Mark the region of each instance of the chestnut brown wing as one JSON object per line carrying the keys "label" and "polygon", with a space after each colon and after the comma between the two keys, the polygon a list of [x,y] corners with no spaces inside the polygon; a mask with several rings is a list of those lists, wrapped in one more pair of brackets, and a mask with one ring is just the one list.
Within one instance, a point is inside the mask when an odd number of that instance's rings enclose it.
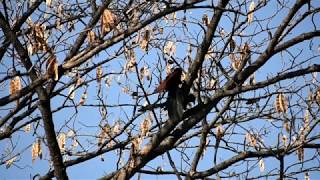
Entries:
{"label": "chestnut brown wing", "polygon": [[173,72],[168,75],[164,81],[161,81],[161,82],[157,88],[156,88],[155,92],[157,93],[167,91],[171,89],[173,89],[177,87],[181,82],[182,69],[180,68],[176,68]]}

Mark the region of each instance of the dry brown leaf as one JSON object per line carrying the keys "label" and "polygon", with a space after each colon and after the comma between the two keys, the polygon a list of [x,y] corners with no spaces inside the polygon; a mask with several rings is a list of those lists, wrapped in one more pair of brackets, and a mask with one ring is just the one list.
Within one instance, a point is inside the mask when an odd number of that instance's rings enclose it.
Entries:
{"label": "dry brown leaf", "polygon": [[112,130],[113,130],[112,133],[115,134],[115,135],[120,133],[121,129],[121,125],[119,121],[115,122],[115,123]]}
{"label": "dry brown leaf", "polygon": [[283,126],[283,128],[287,131],[285,132],[290,133],[290,128],[291,130],[290,126],[291,128],[289,121],[284,121]]}
{"label": "dry brown leaf", "polygon": [[148,136],[149,131],[152,124],[152,119],[151,114],[147,114],[149,115],[144,119],[140,125],[140,130],[142,138],[143,137]]}
{"label": "dry brown leaf", "polygon": [[141,43],[140,44],[141,49],[145,51],[148,51],[148,46],[150,39],[151,33],[149,29],[146,29],[144,33],[144,36]]}
{"label": "dry brown leaf", "polygon": [[304,127],[306,131],[309,131],[310,129],[310,114],[308,108],[305,112],[304,121]]}
{"label": "dry brown leaf", "polygon": [[315,99],[318,105],[320,105],[320,87],[318,87],[316,92]]}
{"label": "dry brown leaf", "polygon": [[304,148],[303,147],[299,147],[297,150],[298,160],[301,162],[305,161],[304,160]]}
{"label": "dry brown leaf", "polygon": [[233,39],[232,37],[229,44],[230,52],[233,52],[235,50],[236,44],[234,40]]}
{"label": "dry brown leaf", "polygon": [[111,31],[115,24],[115,18],[113,14],[110,10],[106,9],[105,9],[102,16],[101,17],[101,31],[104,36],[107,32]]}
{"label": "dry brown leaf", "polygon": [[132,140],[132,144],[131,149],[132,154],[137,154],[140,149],[141,143],[142,143],[142,139],[138,137],[136,137]]}
{"label": "dry brown leaf", "polygon": [[42,159],[42,155],[41,142],[39,138],[38,140],[35,140],[37,141],[33,143],[32,148],[32,162],[33,164],[35,160],[39,157],[41,159]]}
{"label": "dry brown leaf", "polygon": [[32,34],[31,39],[35,42],[31,43],[33,48],[32,47],[33,51],[31,52],[46,51],[44,52],[48,51],[47,38],[45,33],[46,29],[46,26],[44,24],[42,25],[38,23],[38,24],[33,25],[33,23],[31,26],[32,30]]}
{"label": "dry brown leaf", "polygon": [[21,83],[20,77],[19,76],[15,76],[12,80],[11,78],[10,84],[10,88],[9,91],[10,95],[14,95],[18,93],[21,89],[22,88]]}
{"label": "dry brown leaf", "polygon": [[246,138],[249,142],[251,146],[256,147],[257,145],[257,141],[254,135],[249,134],[251,133],[246,133],[246,137],[245,135]]}
{"label": "dry brown leaf", "polygon": [[96,41],[96,35],[94,31],[90,30],[89,32],[88,30],[87,38],[90,45],[93,45]]}
{"label": "dry brown leaf", "polygon": [[96,70],[96,78],[98,83],[101,83],[102,75],[103,75],[103,71],[101,66],[98,66]]}
{"label": "dry brown leaf", "polygon": [[52,54],[47,62],[47,74],[49,78],[53,78],[56,82],[59,79],[58,64],[57,60],[55,56],[55,55]]}
{"label": "dry brown leaf", "polygon": [[111,138],[111,128],[109,124],[106,124],[103,128],[102,127],[98,137],[98,146],[101,146],[106,139],[107,138]]}
{"label": "dry brown leaf", "polygon": [[206,26],[210,25],[209,24],[209,19],[207,14],[204,14],[202,18],[202,23]]}
{"label": "dry brown leaf", "polygon": [[65,151],[65,146],[66,148],[65,144],[66,146],[66,134],[64,133],[60,133],[58,137],[58,142],[60,150],[63,152]]}
{"label": "dry brown leaf", "polygon": [[239,60],[234,60],[231,65],[232,65],[232,67],[236,72],[240,72],[241,70],[241,61]]}
{"label": "dry brown leaf", "polygon": [[283,93],[279,93],[276,98],[275,104],[276,112],[281,113],[286,113],[288,108],[288,102],[286,98]]}
{"label": "dry brown leaf", "polygon": [[125,49],[125,54],[127,61],[126,65],[125,66],[125,72],[133,72],[135,69],[136,63],[137,65],[136,61],[136,58],[135,53],[133,49],[127,50],[129,49]]}
{"label": "dry brown leaf", "polygon": [[[10,84],[9,91],[10,95],[16,95],[22,88],[21,81],[19,76],[15,76],[14,78],[10,80]],[[16,104],[18,107],[19,103],[19,99],[16,100]]]}
{"label": "dry brown leaf", "polygon": [[221,124],[219,124],[216,128],[216,137],[217,139],[221,139],[224,133],[224,130]]}
{"label": "dry brown leaf", "polygon": [[242,48],[241,49],[241,60],[243,61],[248,57],[246,56],[250,55],[251,49],[248,43],[246,42]]}

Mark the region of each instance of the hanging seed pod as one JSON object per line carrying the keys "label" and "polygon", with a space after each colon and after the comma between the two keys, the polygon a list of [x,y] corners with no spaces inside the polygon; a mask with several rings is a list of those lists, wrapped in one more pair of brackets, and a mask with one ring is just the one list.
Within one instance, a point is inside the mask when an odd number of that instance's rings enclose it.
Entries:
{"label": "hanging seed pod", "polygon": [[284,93],[279,93],[276,98],[275,104],[276,112],[281,113],[286,113],[288,108],[288,102],[286,98],[283,94]]}
{"label": "hanging seed pod", "polygon": [[46,0],[46,6],[49,7],[53,7],[51,6],[52,4],[52,0]]}
{"label": "hanging seed pod", "polygon": [[151,33],[149,29],[145,30],[143,39],[141,43],[140,44],[141,49],[145,51],[148,51],[148,46],[150,39]]}
{"label": "hanging seed pod", "polygon": [[301,162],[305,161],[304,160],[304,149],[305,148],[301,147],[297,149],[298,160]]}
{"label": "hanging seed pod", "polygon": [[249,81],[249,85],[253,85],[257,83],[256,82],[255,74],[254,72],[251,76],[250,74]]}
{"label": "hanging seed pod", "polygon": [[112,131],[113,135],[114,133],[115,135],[120,133],[121,129],[121,125],[119,121],[117,121],[114,125]]}
{"label": "hanging seed pod", "polygon": [[46,66],[47,68],[47,74],[48,78],[53,78],[56,82],[59,79],[58,66],[57,60],[55,56],[55,55],[52,54],[47,62]]}
{"label": "hanging seed pod", "polygon": [[[18,76],[16,76],[12,79],[11,79],[10,83],[9,92],[11,96],[14,95],[15,95],[22,89],[20,77]],[[19,103],[19,99],[16,100],[16,104],[18,107]]]}
{"label": "hanging seed pod", "polygon": [[87,98],[87,92],[85,91],[81,96],[79,103],[79,106],[82,106],[85,102]]}
{"label": "hanging seed pod", "polygon": [[251,49],[248,43],[247,42],[241,47],[240,58],[241,64],[241,68],[243,68],[247,63],[251,64]]}
{"label": "hanging seed pod", "polygon": [[31,123],[28,124],[24,126],[24,130],[26,133],[30,132],[31,128]]}
{"label": "hanging seed pod", "polygon": [[235,72],[240,72],[241,70],[241,61],[239,60],[234,60],[231,65],[232,65],[233,70],[237,71]]}
{"label": "hanging seed pod", "polygon": [[264,172],[265,168],[265,165],[263,159],[260,159],[259,162],[259,166],[260,172]]}
{"label": "hanging seed pod", "polygon": [[216,137],[217,139],[221,139],[224,133],[224,130],[221,124],[219,124],[216,129]]}
{"label": "hanging seed pod", "polygon": [[112,29],[115,24],[115,20],[114,16],[110,10],[106,9],[105,9],[101,18],[101,31],[104,36],[107,32],[108,32],[112,30]]}
{"label": "hanging seed pod", "polygon": [[149,115],[144,119],[140,125],[141,138],[142,137],[148,136],[148,133],[152,124],[152,119],[151,114],[147,114]]}
{"label": "hanging seed pod", "polygon": [[284,135],[282,135],[282,141],[284,146],[287,146],[288,142],[288,137]]}
{"label": "hanging seed pod", "polygon": [[145,76],[147,79],[147,80],[151,80],[151,74],[147,66],[143,66],[140,70],[139,78],[142,80]]}
{"label": "hanging seed pod", "polygon": [[171,64],[167,64],[166,67],[166,73],[167,75],[171,74],[172,70],[172,65]]}
{"label": "hanging seed pod", "polygon": [[284,121],[283,126],[283,128],[287,131],[285,132],[290,133],[290,131],[291,127],[289,122],[288,121]]}
{"label": "hanging seed pod", "polygon": [[101,66],[98,66],[96,70],[96,78],[98,83],[101,83],[101,79],[103,74],[103,71]]}
{"label": "hanging seed pod", "polygon": [[254,13],[252,12],[255,8],[255,4],[253,0],[251,3],[250,2],[248,17],[247,15],[248,21],[247,20],[248,24],[251,24],[253,20],[254,16]]}
{"label": "hanging seed pod", "polygon": [[165,46],[163,51],[164,53],[165,54],[169,56],[173,56],[176,52],[176,46],[174,42],[172,41],[168,41]]}
{"label": "hanging seed pod", "polygon": [[75,95],[75,85],[74,84],[70,86],[69,89],[68,96],[70,99],[74,99]]}
{"label": "hanging seed pod", "polygon": [[209,138],[207,137],[206,136],[206,141],[203,151],[201,155],[201,161],[205,155],[207,151],[207,148],[210,142]]}
{"label": "hanging seed pod", "polygon": [[232,37],[229,44],[230,52],[233,52],[235,50],[236,44],[234,40],[233,39]]}
{"label": "hanging seed pod", "polygon": [[96,41],[97,37],[96,39],[96,35],[94,31],[90,30],[91,31],[88,31],[87,37],[89,44],[89,45],[93,45]]}
{"label": "hanging seed pod", "polygon": [[58,142],[60,150],[63,152],[65,151],[66,139],[66,134],[64,133],[60,133],[58,137]]}
{"label": "hanging seed pod", "polygon": [[106,138],[110,138],[111,129],[109,125],[110,124],[106,124],[101,130],[99,135],[98,138],[98,146],[101,146],[106,139]]}
{"label": "hanging seed pod", "polygon": [[213,78],[212,77],[208,85],[208,89],[215,89],[216,83],[217,85],[217,80]]}
{"label": "hanging seed pod", "polygon": [[126,57],[127,61],[127,64],[125,66],[125,72],[133,72],[135,69],[136,62],[136,58],[135,53],[133,49],[131,49],[126,51],[125,52]]}
{"label": "hanging seed pod", "polygon": [[32,44],[30,44],[32,43],[28,44],[27,49],[29,55],[32,56],[35,52],[34,53],[34,48]]}
{"label": "hanging seed pod", "polygon": [[19,76],[16,76],[12,79],[11,79],[10,83],[10,87],[9,91],[10,95],[14,95],[18,93],[21,89],[21,81]]}
{"label": "hanging seed pod", "polygon": [[256,147],[257,145],[257,141],[255,137],[256,136],[251,135],[250,133],[246,133],[246,136],[245,136],[247,140],[250,144],[251,146]]}
{"label": "hanging seed pod", "polygon": [[79,144],[77,138],[74,137],[72,141],[71,147],[73,151],[74,150],[76,149],[76,148]]}
{"label": "hanging seed pod", "polygon": [[163,26],[162,28],[161,26],[158,30],[159,33],[162,34],[163,34],[164,30]]}
{"label": "hanging seed pod", "polygon": [[140,149],[141,143],[142,143],[142,139],[138,137],[136,137],[132,140],[132,144],[131,149],[132,154],[137,154]]}
{"label": "hanging seed pod", "polygon": [[11,166],[16,160],[18,156],[14,156],[16,157],[13,157],[5,162],[6,168],[7,169],[11,167]]}
{"label": "hanging seed pod", "polygon": [[47,40],[46,34],[45,36],[46,27],[45,25],[37,24],[31,26],[32,30],[32,38],[34,41],[34,43],[32,43],[34,52],[41,51],[47,51],[49,49],[47,43],[46,38]]}
{"label": "hanging seed pod", "polygon": [[309,131],[310,129],[310,114],[308,108],[305,112],[304,119],[304,127],[306,131]]}
{"label": "hanging seed pod", "polygon": [[315,99],[318,105],[320,106],[320,87],[318,87],[316,92]]}
{"label": "hanging seed pod", "polygon": [[69,130],[66,135],[66,137],[71,138],[73,138],[75,136],[75,132],[73,130]]}
{"label": "hanging seed pod", "polygon": [[250,54],[251,50],[251,49],[248,43],[246,42],[242,48],[241,50],[243,55],[244,56],[240,58],[242,59],[245,59],[246,56]]}
{"label": "hanging seed pod", "polygon": [[112,81],[112,77],[110,77],[106,76],[105,79],[105,84],[108,89],[111,85]]}
{"label": "hanging seed pod", "polygon": [[312,75],[312,83],[315,84],[316,84],[317,80],[317,76],[318,72],[313,72]]}
{"label": "hanging seed pod", "polygon": [[202,23],[206,26],[210,25],[209,24],[209,19],[207,14],[204,14],[202,18]]}
{"label": "hanging seed pod", "polygon": [[223,39],[225,37],[226,33],[224,29],[222,28],[219,32],[220,35]]}
{"label": "hanging seed pod", "polygon": [[310,177],[308,172],[305,172],[304,175],[304,180],[310,180]]}
{"label": "hanging seed pod", "polygon": [[42,159],[42,155],[41,142],[39,138],[37,141],[33,143],[32,148],[32,162],[33,164],[35,160],[39,157],[41,159]]}

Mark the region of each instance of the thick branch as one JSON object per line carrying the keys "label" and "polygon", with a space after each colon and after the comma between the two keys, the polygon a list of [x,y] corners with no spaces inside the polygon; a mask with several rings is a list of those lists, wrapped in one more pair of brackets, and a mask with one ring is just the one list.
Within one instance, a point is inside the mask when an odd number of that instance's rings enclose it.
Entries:
{"label": "thick branch", "polygon": [[[35,88],[40,101],[39,108],[43,119],[45,131],[51,158],[55,169],[55,175],[57,179],[68,179],[65,168],[63,162],[59,146],[57,141],[52,118],[52,114],[50,104],[50,98],[43,87],[39,86]],[[18,39],[16,35],[11,29],[9,25],[5,20],[4,16],[0,12],[0,25],[5,35],[11,42],[19,55],[22,62],[27,70],[32,81],[36,81],[39,77],[33,68],[32,64],[27,52],[22,45]]]}

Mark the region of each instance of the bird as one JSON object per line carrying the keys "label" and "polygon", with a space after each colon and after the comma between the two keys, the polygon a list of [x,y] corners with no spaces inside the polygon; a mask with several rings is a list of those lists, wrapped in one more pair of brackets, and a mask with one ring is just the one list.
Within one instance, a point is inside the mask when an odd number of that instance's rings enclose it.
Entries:
{"label": "bird", "polygon": [[164,81],[161,81],[157,88],[155,89],[155,93],[158,93],[168,91],[169,93],[169,94],[175,91],[179,86],[182,82],[181,80],[181,76],[183,71],[181,68],[175,68],[173,72],[168,75]]}
{"label": "bird", "polygon": [[171,120],[175,121],[179,121],[182,119],[184,106],[184,101],[183,90],[178,86],[182,83],[181,78],[181,77],[183,70],[180,68],[176,68],[172,73],[168,74],[168,75],[164,81],[161,81],[157,88],[155,90],[156,93],[167,92],[168,92],[168,95],[166,103],[166,108],[168,111],[168,115]]}

